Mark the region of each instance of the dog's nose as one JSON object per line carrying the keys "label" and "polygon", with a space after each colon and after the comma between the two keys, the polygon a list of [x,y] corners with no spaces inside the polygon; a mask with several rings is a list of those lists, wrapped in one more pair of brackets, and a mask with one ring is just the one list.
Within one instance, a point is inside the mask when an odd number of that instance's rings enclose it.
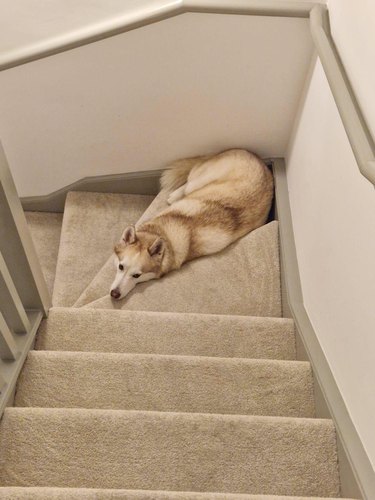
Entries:
{"label": "dog's nose", "polygon": [[118,289],[112,289],[110,293],[111,297],[112,297],[116,299],[118,299],[121,295],[121,294]]}

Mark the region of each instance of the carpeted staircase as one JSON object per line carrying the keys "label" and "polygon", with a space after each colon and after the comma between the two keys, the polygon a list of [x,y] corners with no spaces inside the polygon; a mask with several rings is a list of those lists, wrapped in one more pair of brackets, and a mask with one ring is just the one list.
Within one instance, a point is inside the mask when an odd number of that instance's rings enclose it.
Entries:
{"label": "carpeted staircase", "polygon": [[126,225],[149,218],[165,205],[165,193],[160,193],[154,200],[151,196],[86,193],[69,193],[60,232],[61,219],[56,214],[27,214],[28,220],[48,282],[52,284],[56,259],[54,250],[60,240],[53,294],[53,308],[39,330],[35,350],[30,352],[18,382],[14,405],[5,411],[0,430],[0,499],[173,499],[180,500],[229,499],[280,500],[340,496],[335,430],[331,420],[315,418],[312,375],[309,363],[296,360],[293,320],[282,318],[277,222],[273,221],[248,235],[219,254],[194,261],[160,280],[141,284],[122,302],[113,302],[108,294],[114,271],[111,249]]}

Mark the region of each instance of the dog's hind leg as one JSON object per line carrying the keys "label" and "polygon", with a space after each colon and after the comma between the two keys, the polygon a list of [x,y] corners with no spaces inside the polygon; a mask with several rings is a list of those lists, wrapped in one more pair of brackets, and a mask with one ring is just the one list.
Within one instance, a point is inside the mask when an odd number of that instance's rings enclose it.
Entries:
{"label": "dog's hind leg", "polygon": [[225,178],[230,173],[233,168],[231,162],[225,158],[217,159],[215,157],[209,159],[201,165],[195,168],[190,172],[184,192],[185,195],[188,195],[194,191],[198,190],[213,182],[221,180]]}
{"label": "dog's hind leg", "polygon": [[223,177],[222,172],[214,172],[205,172],[201,175],[192,179],[189,179],[184,188],[184,194],[187,195],[195,191],[204,187],[208,184],[216,181]]}
{"label": "dog's hind leg", "polygon": [[207,171],[201,169],[198,173],[193,170],[189,176],[188,181],[170,194],[167,200],[169,205],[181,199],[186,195],[194,191],[203,187],[209,183],[214,181],[218,179],[222,174],[222,172],[215,172],[211,170]]}
{"label": "dog's hind leg", "polygon": [[170,194],[167,200],[168,204],[170,205],[175,202],[183,198],[185,194],[185,191],[187,184],[186,182],[185,184],[174,191]]}

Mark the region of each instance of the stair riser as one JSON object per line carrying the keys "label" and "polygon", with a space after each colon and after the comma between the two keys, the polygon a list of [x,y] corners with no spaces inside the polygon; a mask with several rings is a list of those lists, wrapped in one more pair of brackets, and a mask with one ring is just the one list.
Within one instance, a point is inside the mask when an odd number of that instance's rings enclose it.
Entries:
{"label": "stair riser", "polygon": [[283,318],[259,318],[235,316],[140,312],[134,311],[113,311],[57,308],[51,310],[49,317],[40,328],[36,348],[42,350],[73,351],[115,352],[188,355],[201,356],[239,357],[257,359],[295,359],[295,337],[293,321]]}
{"label": "stair riser", "polygon": [[217,493],[204,493],[167,491],[123,490],[74,489],[54,488],[18,488],[0,488],[0,499],[13,500],[76,500],[74,499],[83,500],[334,500],[333,498],[301,497],[272,496]]}

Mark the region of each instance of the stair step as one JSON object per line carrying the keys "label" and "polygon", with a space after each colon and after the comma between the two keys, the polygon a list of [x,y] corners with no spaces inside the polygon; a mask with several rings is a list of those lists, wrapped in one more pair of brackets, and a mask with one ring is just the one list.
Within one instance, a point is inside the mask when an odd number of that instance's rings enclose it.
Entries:
{"label": "stair step", "polygon": [[142,410],[287,416],[300,417],[314,417],[313,386],[310,364],[306,362],[184,356],[40,351],[31,351],[19,379],[15,401],[16,406]]}
{"label": "stair step", "polygon": [[288,496],[233,494],[210,492],[206,493],[167,491],[133,490],[94,489],[80,488],[66,488],[28,487],[0,487],[0,499],[15,500],[72,500],[76,499],[83,500],[156,500],[254,500],[336,500],[331,497],[330,498],[314,497]]}
{"label": "stair step", "polygon": [[[90,283],[81,294],[75,303],[73,307],[81,307],[95,300],[104,296],[108,293],[108,283],[113,282],[113,255],[108,255],[108,259],[103,265]],[[152,218],[169,206],[167,200],[170,192],[162,190],[156,196],[136,223],[138,225]]]}
{"label": "stair step", "polygon": [[281,300],[279,258],[278,225],[277,221],[273,221],[248,234],[219,253],[190,261],[185,264],[178,270],[170,273],[160,279],[138,284],[123,300],[115,301],[109,296],[107,276],[103,282],[105,296],[85,306],[91,308],[159,311],[170,312],[184,312],[210,314],[221,314],[274,317],[281,317]]}
{"label": "stair step", "polygon": [[140,311],[114,311],[95,309],[54,308],[50,311],[48,319],[43,322],[38,333],[36,348],[42,350],[71,351],[122,352],[153,354],[174,354],[178,355],[234,357],[273,359],[296,359],[294,323],[291,319],[178,313],[164,313]]}
{"label": "stair step", "polygon": [[26,219],[28,224],[36,251],[50,294],[52,295],[55,276],[62,224],[62,219],[63,215],[60,213],[36,212],[25,212]]}
{"label": "stair step", "polygon": [[114,243],[118,241],[125,227],[137,221],[152,200],[153,196],[82,192],[71,192],[67,195],[64,213],[54,288],[53,299],[53,304],[59,306],[72,306],[83,291],[95,276],[112,251]]}
{"label": "stair step", "polygon": [[2,451],[0,466],[0,481],[3,486],[35,486],[141,489],[154,490],[242,493],[299,496],[339,496],[339,484],[334,426],[330,420],[266,417],[103,410],[25,408],[7,408],[0,426],[0,447]]}

